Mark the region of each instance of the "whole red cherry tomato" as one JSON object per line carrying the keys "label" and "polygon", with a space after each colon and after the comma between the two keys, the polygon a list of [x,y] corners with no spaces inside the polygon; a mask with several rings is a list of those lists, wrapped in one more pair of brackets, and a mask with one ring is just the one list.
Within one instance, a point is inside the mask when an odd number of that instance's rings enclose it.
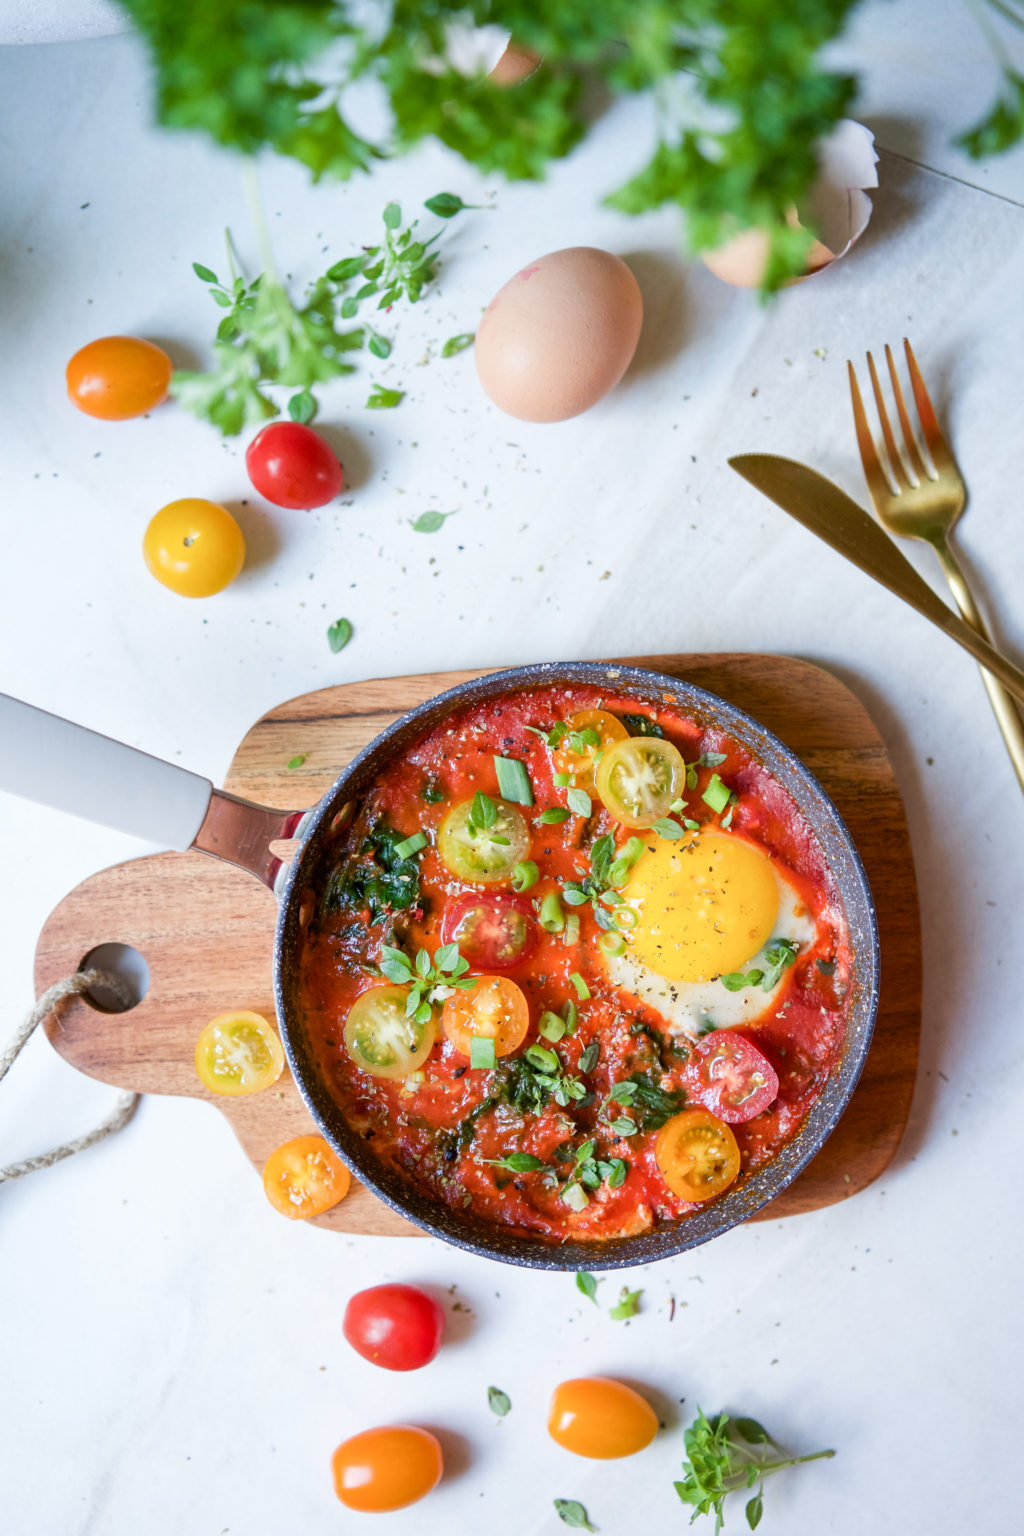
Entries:
{"label": "whole red cherry tomato", "polygon": [[443,1310],[435,1299],[416,1287],[404,1284],[383,1284],[357,1293],[348,1301],[343,1320],[343,1333],[350,1345],[365,1359],[386,1369],[404,1371],[417,1369],[429,1363],[439,1352],[446,1321]]}
{"label": "whole red cherry tomato", "polygon": [[255,489],[272,504],[291,509],[311,509],[323,506],[339,495],[344,486],[342,466],[323,438],[308,426],[292,422],[278,422],[263,428],[248,446],[246,453],[247,472]]}

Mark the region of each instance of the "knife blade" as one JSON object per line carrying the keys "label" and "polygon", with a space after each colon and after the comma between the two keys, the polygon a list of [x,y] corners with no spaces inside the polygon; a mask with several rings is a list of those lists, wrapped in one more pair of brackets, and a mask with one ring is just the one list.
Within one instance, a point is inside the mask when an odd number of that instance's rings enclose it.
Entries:
{"label": "knife blade", "polygon": [[932,590],[871,515],[833,482],[810,467],[794,460],[770,454],[757,453],[734,456],[727,461],[732,469],[835,550],[917,610],[970,653],[1019,700],[1024,703],[1024,673],[978,635]]}

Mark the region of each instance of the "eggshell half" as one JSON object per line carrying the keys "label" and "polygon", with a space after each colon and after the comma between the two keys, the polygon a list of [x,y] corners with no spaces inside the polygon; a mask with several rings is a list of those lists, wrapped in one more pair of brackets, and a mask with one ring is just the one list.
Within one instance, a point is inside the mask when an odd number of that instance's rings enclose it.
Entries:
{"label": "eggshell half", "polygon": [[643,310],[641,294],[633,274],[621,259],[601,249],[577,247],[551,253],[528,264],[501,289],[488,307],[478,327],[474,352],[479,378],[487,395],[500,409],[519,419],[537,423],[567,420],[590,408],[618,383],[634,355],[642,326]]}

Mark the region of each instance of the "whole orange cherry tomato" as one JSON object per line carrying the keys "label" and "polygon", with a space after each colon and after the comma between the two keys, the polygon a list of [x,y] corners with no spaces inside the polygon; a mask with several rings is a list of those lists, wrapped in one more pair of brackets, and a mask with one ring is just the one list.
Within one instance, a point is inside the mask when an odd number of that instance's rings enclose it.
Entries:
{"label": "whole orange cherry tomato", "polygon": [[409,1426],[392,1426],[368,1430],[354,1436],[339,1445],[331,1458],[337,1497],[348,1508],[362,1512],[388,1512],[406,1507],[427,1495],[438,1483],[444,1470],[441,1448],[435,1436],[425,1430]]}
{"label": "whole orange cherry tomato", "polygon": [[638,1392],[623,1383],[602,1377],[572,1379],[561,1383],[554,1392],[548,1418],[549,1433],[558,1444],[578,1455],[594,1459],[614,1459],[631,1455],[643,1449],[653,1440],[658,1428],[658,1420],[652,1407]]}
{"label": "whole orange cherry tomato", "polygon": [[350,1190],[351,1178],[349,1171],[321,1136],[310,1135],[295,1138],[276,1149],[266,1161],[263,1172],[264,1187],[268,1198],[278,1212],[292,1219],[303,1219],[320,1214],[340,1202]]}
{"label": "whole orange cherry tomato", "polygon": [[160,582],[178,594],[190,597],[208,597],[226,588],[241,571],[245,557],[245,543],[239,524],[223,506],[202,498],[183,498],[165,505],[150,521],[144,537],[143,552],[149,570]]}
{"label": "whole orange cherry tomato", "polygon": [[83,412],[99,419],[118,420],[137,417],[154,408],[166,398],[173,370],[171,360],[161,348],[143,339],[124,336],[112,336],[95,340],[78,351],[67,364],[66,379],[69,398]]}
{"label": "whole orange cherry tomato", "polygon": [[656,1163],[670,1190],[682,1199],[693,1202],[702,1202],[717,1196],[734,1182],[740,1172],[741,1158],[735,1136],[728,1125],[705,1109],[695,1108],[683,1112],[669,1119],[658,1133],[655,1148]]}

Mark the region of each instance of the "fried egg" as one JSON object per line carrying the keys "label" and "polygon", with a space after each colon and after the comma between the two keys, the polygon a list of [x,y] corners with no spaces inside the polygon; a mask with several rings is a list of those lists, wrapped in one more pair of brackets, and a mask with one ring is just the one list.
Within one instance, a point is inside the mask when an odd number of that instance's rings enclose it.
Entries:
{"label": "fried egg", "polygon": [[730,992],[719,978],[734,972],[771,969],[764,952],[777,940],[787,939],[802,949],[814,943],[817,926],[802,897],[781,866],[760,847],[735,834],[707,831],[674,841],[651,836],[621,892],[623,904],[617,911],[635,913],[624,954],[602,957],[610,981],[656,1009],[674,1029],[695,1037],[708,1019],[719,1028],[753,1023],[772,1008],[772,995],[757,985]]}

